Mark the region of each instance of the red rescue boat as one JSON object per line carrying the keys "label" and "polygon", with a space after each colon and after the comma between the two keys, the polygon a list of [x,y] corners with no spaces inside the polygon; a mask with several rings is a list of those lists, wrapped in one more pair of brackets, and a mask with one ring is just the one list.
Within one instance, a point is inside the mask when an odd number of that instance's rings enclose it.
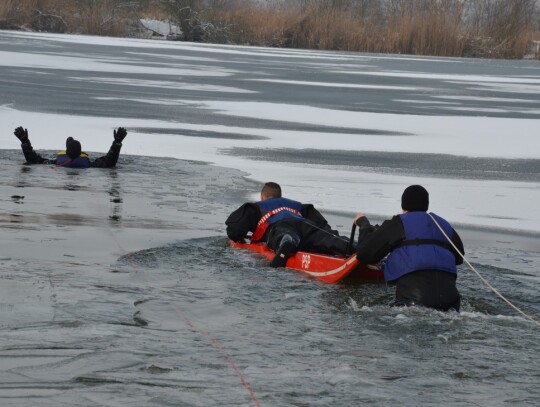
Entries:
{"label": "red rescue boat", "polygon": [[[364,265],[358,262],[355,254],[348,257],[344,257],[327,255],[304,252],[299,251],[287,260],[286,267],[295,270],[303,272],[312,277],[327,283],[336,283],[345,281],[366,282],[380,282],[384,281],[384,276],[383,272],[378,265]],[[275,253],[263,243],[240,243],[229,240],[229,244],[234,248],[250,250],[261,254],[271,261]],[[353,240],[355,227],[351,235],[351,241]]]}

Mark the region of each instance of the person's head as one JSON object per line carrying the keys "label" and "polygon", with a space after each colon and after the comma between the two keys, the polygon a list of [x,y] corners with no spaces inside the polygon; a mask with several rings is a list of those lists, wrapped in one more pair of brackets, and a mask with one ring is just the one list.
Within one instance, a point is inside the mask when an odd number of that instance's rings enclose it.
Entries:
{"label": "person's head", "polygon": [[281,188],[280,185],[274,182],[266,182],[261,191],[261,200],[265,200],[275,198],[281,198],[282,194]]}
{"label": "person's head", "polygon": [[401,206],[403,210],[408,212],[421,211],[427,211],[429,206],[429,195],[426,189],[419,185],[411,185],[405,189],[402,195],[401,202]]}
{"label": "person's head", "polygon": [[69,158],[74,159],[80,156],[82,148],[80,142],[76,140],[71,137],[68,137],[66,141],[66,153]]}

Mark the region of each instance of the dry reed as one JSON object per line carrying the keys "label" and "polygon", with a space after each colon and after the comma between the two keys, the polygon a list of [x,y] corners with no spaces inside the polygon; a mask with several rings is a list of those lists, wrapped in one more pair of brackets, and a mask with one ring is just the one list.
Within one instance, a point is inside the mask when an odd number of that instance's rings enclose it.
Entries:
{"label": "dry reed", "polygon": [[[522,58],[527,52],[540,23],[533,25],[535,4],[534,0],[400,0],[305,0],[294,3],[275,1],[261,3],[248,0],[219,0],[205,1],[183,0],[0,0],[0,27],[23,26],[34,30],[117,36],[126,36],[141,16],[175,20],[190,35],[185,38],[204,41],[284,47],[450,56],[472,56],[510,58]],[[185,7],[189,7],[193,12],[185,13]]]}

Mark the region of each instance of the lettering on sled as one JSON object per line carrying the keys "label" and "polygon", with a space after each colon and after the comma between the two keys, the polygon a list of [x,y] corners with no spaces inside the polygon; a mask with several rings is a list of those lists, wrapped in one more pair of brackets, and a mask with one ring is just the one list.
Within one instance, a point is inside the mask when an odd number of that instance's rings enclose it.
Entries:
{"label": "lettering on sled", "polygon": [[[380,265],[366,265],[360,264],[356,258],[356,254],[353,254],[348,257],[344,257],[318,254],[299,251],[288,259],[285,267],[291,269],[303,272],[313,278],[328,283],[337,283],[345,280],[350,281],[378,283],[384,281],[383,271],[380,269]],[[246,249],[261,254],[269,260],[273,259],[275,253],[263,243],[242,243],[229,240],[230,247],[241,249]]]}

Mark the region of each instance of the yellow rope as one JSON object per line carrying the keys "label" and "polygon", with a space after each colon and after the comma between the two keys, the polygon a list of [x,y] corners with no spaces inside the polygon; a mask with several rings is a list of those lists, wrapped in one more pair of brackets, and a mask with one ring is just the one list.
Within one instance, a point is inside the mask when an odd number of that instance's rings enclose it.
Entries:
{"label": "yellow rope", "polygon": [[524,312],[508,300],[481,275],[470,263],[454,244],[444,231],[440,225],[430,213],[427,213],[431,218],[442,233],[448,241],[456,251],[463,259],[466,263],[477,276],[481,279],[484,284],[488,287],[498,296],[511,307],[518,312],[528,320],[536,325],[540,327],[540,323],[536,319],[529,315]]}

